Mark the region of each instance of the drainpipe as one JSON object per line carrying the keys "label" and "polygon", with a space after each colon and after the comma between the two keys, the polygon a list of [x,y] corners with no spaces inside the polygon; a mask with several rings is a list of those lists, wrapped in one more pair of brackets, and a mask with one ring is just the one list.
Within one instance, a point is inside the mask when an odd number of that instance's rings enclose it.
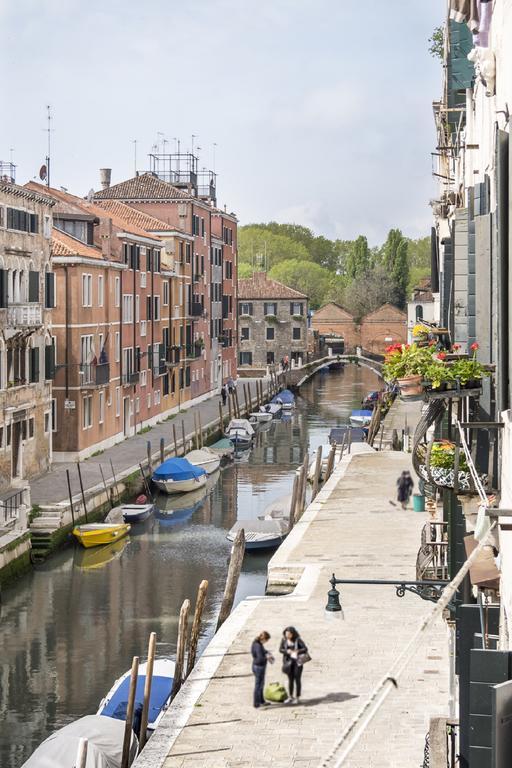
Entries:
{"label": "drainpipe", "polygon": [[71,349],[70,330],[70,312],[69,289],[69,281],[68,266],[64,266],[65,276],[65,336],[66,340],[65,349],[65,396],[67,400],[69,397],[69,350]]}

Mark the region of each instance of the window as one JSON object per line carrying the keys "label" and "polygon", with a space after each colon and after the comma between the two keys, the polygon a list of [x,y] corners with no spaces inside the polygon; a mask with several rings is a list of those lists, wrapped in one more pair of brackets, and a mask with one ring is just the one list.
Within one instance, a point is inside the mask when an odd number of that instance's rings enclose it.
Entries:
{"label": "window", "polygon": [[140,397],[137,396],[135,399],[135,412],[138,413],[140,412]]}
{"label": "window", "polygon": [[140,322],[140,297],[138,293],[135,297],[135,322],[138,323]]}
{"label": "window", "polygon": [[275,360],[274,352],[272,351],[268,351],[266,354],[266,363],[269,365],[274,364]]}
{"label": "window", "polygon": [[51,405],[51,426],[52,432],[56,432],[57,430],[57,402],[56,398],[52,398]]}
{"label": "window", "polygon": [[47,434],[50,432],[51,416],[51,412],[45,412],[44,415],[44,433]]}
{"label": "window", "polygon": [[163,284],[162,303],[165,307],[169,305],[169,282],[164,280]]}
{"label": "window", "polygon": [[273,303],[265,302],[264,305],[264,315],[267,316],[276,316],[277,314],[277,303]]}
{"label": "window", "polygon": [[116,308],[120,306],[120,277],[115,277],[114,282],[115,304]]}
{"label": "window", "polygon": [[146,288],[146,272],[141,272],[140,275],[140,287],[142,288]]}
{"label": "window", "polygon": [[99,390],[99,422],[101,425],[104,421],[105,411],[105,394],[103,390]]}
{"label": "window", "polygon": [[201,221],[201,235],[204,239],[205,235],[205,220],[202,216]]}
{"label": "window", "polygon": [[416,319],[417,321],[421,321],[423,318],[423,306],[421,305],[417,305],[416,308]]}
{"label": "window", "polygon": [[190,243],[186,243],[185,248],[185,253],[186,263],[189,264],[191,263],[191,245]]}
{"label": "window", "polygon": [[120,387],[116,387],[116,414],[115,412],[116,417],[120,417],[121,403],[121,391]]}
{"label": "window", "polygon": [[45,308],[55,308],[55,274],[47,270],[45,272]]}
{"label": "window", "polygon": [[248,366],[252,365],[252,353],[250,352],[240,352],[239,356],[240,364],[241,366],[248,365]]}
{"label": "window", "polygon": [[83,397],[83,429],[87,429],[92,427],[92,395]]}
{"label": "window", "polygon": [[154,301],[154,310],[153,317],[155,321],[161,320],[160,319],[160,296],[156,295],[153,297]]}
{"label": "window", "polygon": [[98,279],[98,305],[99,307],[103,307],[104,303],[104,276],[99,274]]}
{"label": "window", "polygon": [[35,424],[35,420],[33,416],[28,419],[28,438],[30,439],[34,437]]}
{"label": "window", "polygon": [[115,348],[114,352],[115,362],[119,362],[120,360],[120,332],[116,332],[115,335]]}
{"label": "window", "polygon": [[249,327],[241,327],[241,341],[248,341],[250,338],[250,331]]}
{"label": "window", "polygon": [[150,410],[151,408],[152,402],[152,398],[151,393],[148,393],[147,396],[147,409]]}
{"label": "window", "polygon": [[275,339],[275,331],[274,327],[270,326],[266,328],[266,339],[267,341],[271,341]]}
{"label": "window", "polygon": [[133,373],[134,369],[133,364],[133,347],[128,347],[123,349],[123,372],[124,376],[128,376],[129,374]]}
{"label": "window", "polygon": [[194,214],[192,217],[192,234],[195,235],[199,235],[200,227],[200,223],[199,216],[198,216]]}
{"label": "window", "polygon": [[250,303],[240,303],[240,310],[239,314],[242,316],[244,315],[248,316],[252,316],[253,314],[253,306],[252,302],[248,302]]}
{"label": "window", "polygon": [[[51,237],[51,217],[47,215],[44,215],[43,231],[43,235],[45,239],[50,239]],[[0,212],[0,227],[1,225],[1,210]]]}
{"label": "window", "polygon": [[92,307],[92,275],[83,273],[82,276],[82,306],[87,307]]}
{"label": "window", "polygon": [[225,261],[225,275],[226,279],[232,279],[233,273],[233,263],[230,261]]}
{"label": "window", "polygon": [[7,228],[18,231],[22,231],[30,233],[38,233],[38,215],[27,211],[8,207],[7,210]]}
{"label": "window", "polygon": [[146,320],[142,320],[141,322],[140,320],[140,333],[141,337],[145,337],[146,335],[147,322]]}
{"label": "window", "polygon": [[140,385],[142,386],[146,386],[147,382],[147,372],[146,370],[142,370],[140,374]]}
{"label": "window", "polygon": [[300,340],[301,338],[301,328],[299,327],[293,327],[292,332],[292,339],[295,340]]}
{"label": "window", "polygon": [[290,305],[290,314],[293,315],[298,315],[302,316],[303,314],[303,303],[301,302],[291,302]]}
{"label": "window", "polygon": [[155,405],[159,405],[161,401],[161,394],[160,390],[155,390],[154,393],[154,403]]}
{"label": "window", "polygon": [[133,294],[123,294],[123,323],[133,323]]}

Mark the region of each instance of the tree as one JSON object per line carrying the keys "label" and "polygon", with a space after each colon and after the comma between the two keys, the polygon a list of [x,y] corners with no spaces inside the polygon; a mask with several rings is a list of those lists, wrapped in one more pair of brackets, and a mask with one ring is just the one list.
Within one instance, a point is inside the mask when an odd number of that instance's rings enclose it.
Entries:
{"label": "tree", "polygon": [[239,261],[251,264],[256,269],[270,269],[273,265],[285,260],[309,260],[309,253],[303,245],[286,236],[275,234],[266,228],[255,225],[240,228],[238,240]]}
{"label": "tree", "polygon": [[342,293],[339,303],[353,315],[355,319],[359,320],[367,314],[379,308],[386,303],[398,305],[398,293],[394,280],[383,265],[378,265],[365,275],[348,282]]}
{"label": "tree", "polygon": [[443,60],[444,56],[444,26],[437,26],[434,30],[431,36],[428,40],[429,44],[430,42],[429,53],[434,57]]}
{"label": "tree", "polygon": [[324,298],[329,288],[331,280],[331,275],[328,270],[310,261],[286,260],[274,266],[269,273],[269,277],[303,293],[308,296],[312,308],[317,308],[324,303]]}
{"label": "tree", "polygon": [[362,277],[370,271],[371,265],[370,251],[368,246],[368,242],[366,236],[359,236],[353,243],[348,255],[345,267],[346,274],[348,278],[353,280],[357,278]]}
{"label": "tree", "polygon": [[383,265],[387,274],[391,276],[396,288],[397,304],[400,308],[404,308],[406,303],[407,291],[409,275],[408,254],[408,240],[404,237],[399,229],[391,229],[382,250],[382,255]]}
{"label": "tree", "polygon": [[253,274],[254,270],[252,265],[246,262],[240,262],[237,269],[238,275],[238,279],[244,279],[251,278]]}

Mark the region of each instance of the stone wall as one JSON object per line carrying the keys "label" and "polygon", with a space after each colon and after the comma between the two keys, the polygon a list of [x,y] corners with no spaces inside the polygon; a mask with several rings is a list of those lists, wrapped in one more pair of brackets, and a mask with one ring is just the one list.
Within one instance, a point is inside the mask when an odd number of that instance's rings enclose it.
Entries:
{"label": "stone wall", "polygon": [[[239,335],[239,353],[246,352],[252,352],[252,368],[264,368],[271,362],[267,360],[267,353],[273,353],[276,364],[287,355],[291,360],[297,354],[305,361],[308,347],[307,322],[307,300],[302,300],[304,314],[300,316],[292,316],[290,310],[290,300],[273,300],[248,300],[253,306],[253,316],[239,315],[238,319]],[[272,303],[277,304],[277,315],[273,317],[264,315],[264,303]],[[300,329],[300,339],[293,339],[293,328]],[[249,340],[242,340],[244,328],[249,328]],[[267,329],[273,329],[274,339],[267,339]],[[239,301],[239,307],[243,303],[248,303]]]}

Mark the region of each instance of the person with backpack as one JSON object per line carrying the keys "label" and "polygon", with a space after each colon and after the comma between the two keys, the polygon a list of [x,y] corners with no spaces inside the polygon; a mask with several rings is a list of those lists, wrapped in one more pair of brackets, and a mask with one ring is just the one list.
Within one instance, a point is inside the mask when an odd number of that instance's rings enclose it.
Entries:
{"label": "person with backpack", "polygon": [[287,675],[289,682],[289,696],[284,703],[291,704],[295,704],[299,703],[301,692],[301,682],[303,666],[310,658],[307,647],[295,627],[290,626],[284,629],[279,651],[283,657],[282,672]]}
{"label": "person with backpack", "polygon": [[270,634],[266,631],[262,631],[254,640],[251,647],[252,661],[252,671],[255,677],[255,684],[253,698],[253,706],[257,708],[270,705],[264,699],[263,694],[266,669],[267,663],[273,663],[274,659],[271,653],[264,648],[264,644],[270,639]]}

